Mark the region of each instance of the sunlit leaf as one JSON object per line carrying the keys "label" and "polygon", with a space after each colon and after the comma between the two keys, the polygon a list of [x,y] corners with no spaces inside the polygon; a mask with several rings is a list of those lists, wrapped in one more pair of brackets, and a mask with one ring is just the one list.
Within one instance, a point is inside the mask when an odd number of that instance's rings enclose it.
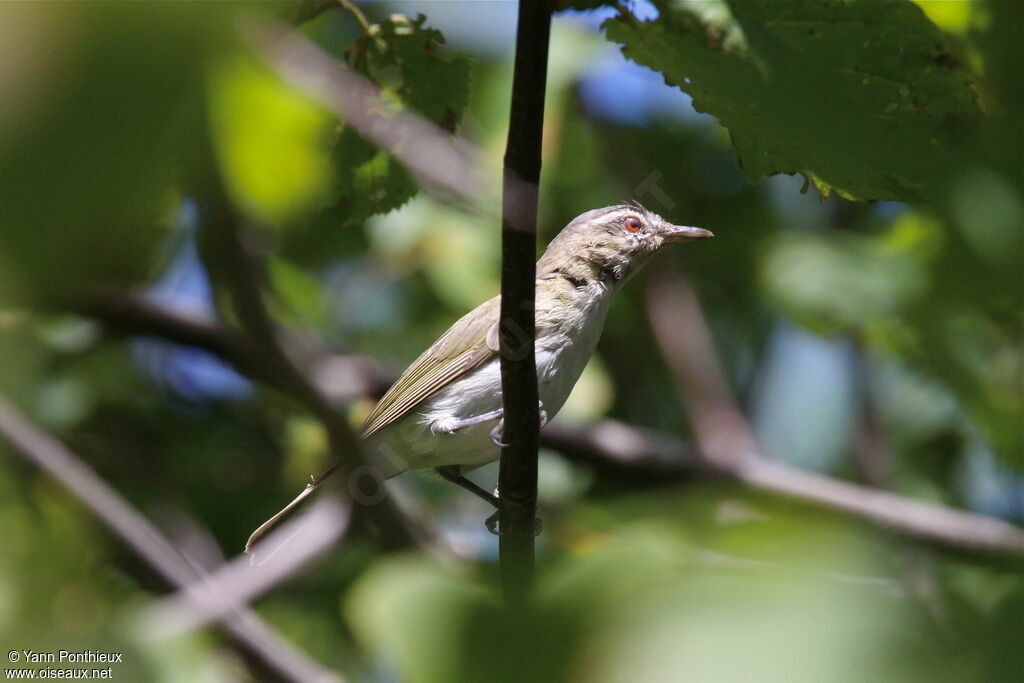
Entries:
{"label": "sunlit leaf", "polygon": [[927,197],[951,159],[950,146],[974,125],[978,113],[972,83],[944,41],[943,33],[909,0],[806,2],[766,2],[762,0],[723,0],[712,2],[657,0],[660,17],[643,23],[626,14],[604,22],[608,38],[622,44],[626,57],[662,72],[667,83],[691,93],[696,110],[713,114],[727,128],[747,175],[754,180],[776,173],[804,173],[824,195],[833,189],[845,196],[862,200],[891,199],[910,201]]}
{"label": "sunlit leaf", "polygon": [[[444,48],[444,39],[440,31],[425,27],[426,18],[421,15],[415,20],[396,14],[371,27],[370,34],[362,36],[349,47],[346,58],[350,66],[380,87],[385,102],[396,109],[410,109],[447,130],[454,131],[468,103],[471,63],[468,57],[452,53]],[[312,260],[325,257],[325,246],[337,245],[339,238],[335,235],[375,214],[386,213],[401,206],[417,193],[418,188],[407,170],[389,154],[368,141],[352,128],[343,124],[332,156],[336,177],[330,204],[308,234],[297,237],[304,258]]]}
{"label": "sunlit leaf", "polygon": [[266,69],[245,58],[236,57],[227,61],[214,71],[210,83],[211,113],[212,125],[227,185],[239,204],[250,213],[271,223],[285,222],[322,204],[333,181],[328,155],[332,134],[332,118],[305,96],[289,87]]}
{"label": "sunlit leaf", "polygon": [[922,9],[931,21],[944,30],[956,33],[963,33],[969,28],[973,4],[981,4],[967,0],[913,0]]}

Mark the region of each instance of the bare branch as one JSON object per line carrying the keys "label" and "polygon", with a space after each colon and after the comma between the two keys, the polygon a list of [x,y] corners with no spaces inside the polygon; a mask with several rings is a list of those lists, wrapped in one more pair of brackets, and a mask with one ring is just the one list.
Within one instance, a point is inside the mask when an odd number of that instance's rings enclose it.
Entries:
{"label": "bare branch", "polygon": [[[222,619],[233,611],[237,606],[249,603],[289,577],[308,563],[331,548],[341,537],[348,525],[351,505],[335,496],[323,499],[308,512],[284,526],[247,555],[238,557],[206,576],[197,584],[190,584],[150,609],[144,620],[149,631],[163,637],[174,636]],[[286,544],[290,551],[280,560],[266,564]],[[299,535],[305,536],[303,544],[294,542]],[[216,601],[207,599],[211,593],[219,597]],[[257,565],[251,562],[250,557],[258,559]]]}
{"label": "bare branch", "polygon": [[[205,256],[214,260],[212,271],[224,276],[234,310],[257,355],[282,391],[304,405],[323,425],[327,433],[329,448],[337,463],[336,467],[341,477],[340,486],[350,484],[353,472],[368,467],[361,441],[341,411],[337,410],[313,382],[292,361],[281,342],[275,325],[263,301],[262,282],[256,263],[257,257],[245,242],[245,237],[218,181],[213,179],[210,190],[214,195],[208,220],[210,250]],[[428,534],[421,528],[413,530],[414,523],[401,515],[384,489],[375,492],[372,505],[356,501],[356,515],[367,518],[379,529],[381,540],[390,547],[399,548],[415,545]]]}
{"label": "bare branch", "polygon": [[[181,589],[191,586],[198,586],[199,572],[154,526],[62,443],[33,425],[5,400],[0,396],[0,433],[15,451],[49,474],[77,498],[130,550],[149,567],[168,589]],[[300,683],[342,681],[339,676],[327,670],[285,641],[248,608],[237,604],[232,609],[223,611],[223,629],[240,650],[267,668],[282,680]],[[203,600],[220,601],[224,598],[207,592]]]}
{"label": "bare branch", "polygon": [[[204,349],[213,353],[246,377],[281,390],[279,379],[258,353],[246,336],[206,314],[177,310],[140,295],[109,289],[104,289],[66,303],[66,310],[99,320],[109,331],[129,336],[151,337]],[[375,360],[356,354],[323,354],[318,340],[312,340],[313,352],[297,359],[293,353],[287,354],[331,401],[349,401],[366,396],[380,397],[396,377],[384,372]]]}
{"label": "bare branch", "polygon": [[758,452],[750,427],[733,399],[719,362],[702,312],[692,287],[680,276],[663,271],[650,280],[647,299],[649,317],[657,340],[676,380],[696,434],[700,454],[715,471],[752,487],[816,503],[861,517],[902,534],[949,548],[1008,556],[1017,560],[1024,559],[1024,531],[999,520],[917,500],[804,471],[769,460]]}
{"label": "bare branch", "polygon": [[500,505],[498,509],[500,537],[499,552],[502,579],[506,600],[513,605],[524,600],[533,583],[539,420],[537,375],[534,344],[535,329],[536,229],[546,79],[551,13],[547,0],[520,0],[509,128],[506,150],[502,205],[502,265],[500,327],[500,357],[505,446],[502,450],[499,474]]}
{"label": "bare branch", "polygon": [[934,545],[950,551],[1002,558],[1018,563],[1024,562],[1024,530],[1001,520],[846,482],[827,476],[808,472],[760,457],[719,461],[704,458],[683,442],[659,433],[640,429],[616,421],[604,420],[581,428],[553,422],[542,433],[542,443],[575,460],[611,470],[617,475],[646,483],[670,484],[682,481],[712,477],[735,481],[755,490],[784,496],[800,502],[813,504],[861,518],[909,540]]}
{"label": "bare branch", "polygon": [[648,281],[647,310],[651,326],[666,362],[675,380],[698,442],[701,455],[714,463],[723,464],[756,457],[755,441],[745,418],[738,407],[722,371],[709,330],[703,322],[703,315],[695,293],[685,280],[663,268],[654,271]]}
{"label": "bare branch", "polygon": [[400,160],[411,172],[421,188],[478,209],[489,205],[484,200],[484,185],[476,169],[478,155],[473,144],[406,110],[397,110],[382,98],[376,85],[326,53],[304,36],[283,24],[267,22],[246,26],[245,33],[250,43],[267,64],[288,83],[334,113],[368,139]]}
{"label": "bare branch", "polygon": [[110,289],[102,289],[68,302],[66,307],[73,312],[100,320],[112,331],[133,336],[154,337],[208,350],[235,366],[239,372],[260,381],[272,383],[274,378],[266,373],[262,363],[242,334],[224,325],[209,315],[172,309],[147,298]]}
{"label": "bare branch", "polygon": [[[859,517],[910,540],[936,545],[947,550],[1005,557],[1019,562],[1024,560],[1024,533],[1014,525],[983,515],[960,511],[938,504],[921,502],[894,494],[879,497],[873,489],[798,470],[779,463],[769,463],[772,472],[761,470],[759,474],[747,474],[736,458],[726,455],[720,463],[704,457],[693,447],[673,437],[611,420],[603,420],[580,428],[557,420],[545,427],[540,436],[541,444],[558,451],[567,457],[614,473],[618,478],[643,484],[670,483],[712,477],[731,479],[754,489],[829,508]],[[366,388],[376,390],[394,379],[371,359],[361,356],[326,356],[317,367],[354,364],[360,377],[367,378]],[[173,330],[167,337],[181,342],[182,333],[176,327],[188,328],[192,318],[151,304],[151,313],[161,319],[159,328]],[[104,322],[126,332],[155,333],[156,327],[139,327],[132,317],[118,322],[104,316]],[[955,531],[944,523],[953,519]],[[834,482],[840,485],[838,491],[830,485]],[[124,312],[132,307],[119,307]]]}

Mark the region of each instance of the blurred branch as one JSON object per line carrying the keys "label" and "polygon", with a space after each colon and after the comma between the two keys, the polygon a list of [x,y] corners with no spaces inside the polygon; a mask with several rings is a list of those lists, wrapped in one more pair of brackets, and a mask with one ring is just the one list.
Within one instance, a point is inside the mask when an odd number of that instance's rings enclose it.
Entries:
{"label": "blurred branch", "polygon": [[[263,361],[247,336],[219,321],[211,315],[175,309],[137,294],[104,288],[66,303],[66,310],[98,320],[111,332],[124,335],[155,338],[204,349],[213,353],[245,376],[279,390],[283,388],[279,379]],[[328,398],[348,401],[365,396],[380,397],[396,377],[383,372],[376,360],[355,354],[322,354],[318,348],[306,357],[296,359],[296,353],[288,355]],[[318,341],[312,339],[314,348]]]}
{"label": "blurred branch", "polygon": [[[320,389],[296,365],[289,356],[263,300],[262,279],[257,266],[258,257],[245,241],[246,236],[238,222],[218,181],[214,179],[211,183],[214,194],[206,224],[210,250],[203,257],[214,261],[207,264],[210,271],[224,278],[233,309],[257,356],[269,375],[275,378],[274,385],[306,407],[323,425],[327,434],[329,450],[336,459],[341,481],[335,488],[346,485],[351,489],[353,472],[367,465],[361,441],[349,424],[345,414],[335,408]],[[418,545],[418,538],[426,538],[426,533],[421,529],[413,530],[413,522],[403,517],[382,488],[372,504],[355,503],[356,520],[368,521],[378,529],[380,537],[386,546],[397,548]],[[254,543],[262,534],[257,534],[249,540]]]}
{"label": "blurred branch", "polygon": [[[143,516],[62,443],[32,424],[4,399],[0,396],[0,433],[15,451],[48,473],[78,499],[153,572],[168,590],[193,588],[204,602],[224,603],[226,597],[207,591],[201,581],[201,573]],[[265,667],[281,680],[306,683],[314,682],[342,681],[338,675],[325,669],[283,639],[247,607],[236,603],[219,613],[223,629],[237,648],[249,658]]]}
{"label": "blurred branch", "polygon": [[502,450],[499,473],[499,557],[504,594],[510,605],[522,602],[533,585],[534,571],[539,422],[537,373],[534,347],[535,325],[536,249],[538,196],[542,146],[543,121],[551,12],[547,0],[519,0],[516,46],[509,127],[504,164],[502,208],[502,262],[500,328],[500,358],[505,446]]}
{"label": "blurred branch", "polygon": [[547,425],[541,433],[541,445],[557,451],[570,460],[588,464],[614,476],[616,481],[627,481],[642,484],[676,484],[682,480],[721,475],[720,469],[714,467],[681,441],[656,431],[632,426],[616,420],[605,419],[578,427],[558,420]]}
{"label": "blurred branch", "polygon": [[[646,484],[674,484],[682,481],[715,477],[736,481],[751,488],[853,515],[914,541],[932,544],[948,550],[1003,557],[1024,563],[1024,530],[1001,520],[936,504],[920,501],[804,471],[764,459],[753,462],[727,456],[716,462],[682,441],[668,435],[607,419],[578,428],[556,420],[541,431],[540,444],[558,451],[570,459],[583,462],[615,475],[617,479]],[[219,342],[205,347],[197,338],[181,332],[189,329],[194,317],[148,303],[146,309],[159,324],[149,325],[150,318],[129,316],[119,319],[113,314],[136,310],[131,305],[104,308],[103,323],[127,334],[157,334],[157,330],[169,330],[168,339],[199,345],[217,353],[223,347]],[[324,368],[334,365],[359,368],[344,376],[358,378],[359,385],[345,391],[375,393],[395,378],[372,359],[356,355],[326,356],[315,365]],[[205,321],[204,326],[217,330],[216,322]],[[219,355],[234,364],[233,353]],[[321,377],[318,382],[322,387],[332,384]],[[686,300],[672,301],[673,308]],[[689,314],[684,305],[682,315]]]}
{"label": "blurred branch", "polygon": [[67,303],[67,308],[73,312],[100,320],[111,331],[133,336],[154,337],[208,350],[237,368],[239,372],[257,380],[273,384],[275,377],[268,373],[243,334],[222,324],[210,315],[171,309],[164,305],[140,296],[112,289],[101,289]]}
{"label": "blurred branch", "polygon": [[570,459],[587,463],[641,483],[669,485],[688,480],[714,478],[735,481],[757,491],[780,495],[802,503],[808,503],[855,516],[908,539],[956,552],[1006,559],[1018,564],[1024,562],[1024,530],[1002,520],[842,481],[831,477],[805,471],[760,457],[713,461],[680,440],[611,420],[604,420],[582,427],[574,427],[555,422],[542,431],[542,444],[561,452]]}
{"label": "blurred branch", "polygon": [[826,476],[803,471],[768,459],[758,452],[750,427],[731,394],[715,350],[711,336],[695,293],[689,283],[679,275],[662,270],[650,278],[646,297],[648,313],[656,339],[675,379],[693,426],[701,456],[713,471],[755,488],[794,497],[858,516],[905,535],[951,549],[999,555],[1024,561],[1024,531],[1011,524],[992,518],[904,497],[885,491],[852,484]]}
{"label": "blurred branch", "polygon": [[421,188],[478,209],[488,206],[483,200],[483,184],[475,167],[479,156],[474,145],[408,110],[396,109],[382,98],[376,85],[326,53],[305,36],[283,24],[266,22],[247,26],[245,33],[257,54],[286,82],[335,114],[369,140],[401,161],[410,171]]}
{"label": "blurred branch", "polygon": [[[330,548],[347,530],[352,505],[338,497],[328,497],[320,500],[312,509],[282,527],[279,533],[271,535],[254,550],[251,556],[260,560],[256,565],[250,561],[250,556],[242,555],[204,576],[200,585],[192,584],[166,598],[150,609],[145,621],[152,625],[147,629],[164,637],[172,637],[222,619],[238,605],[247,604],[288,578],[310,561]],[[286,544],[290,551],[278,561],[267,563]],[[216,601],[199,599],[208,591],[220,599]],[[303,543],[294,542],[299,535],[306,537]]]}
{"label": "blurred branch", "polygon": [[705,322],[695,293],[689,283],[664,268],[654,271],[648,281],[647,312],[657,342],[674,379],[697,440],[700,454],[714,465],[735,466],[758,457],[754,439],[748,424],[736,403],[721,367],[710,332]]}
{"label": "blurred branch", "polygon": [[855,515],[876,523],[881,527],[927,543],[933,543],[948,549],[1004,556],[1019,562],[1024,560],[1024,531],[1002,520],[910,498],[884,491],[856,485],[826,476],[808,472],[759,457],[733,471],[736,479],[755,488],[782,494]]}

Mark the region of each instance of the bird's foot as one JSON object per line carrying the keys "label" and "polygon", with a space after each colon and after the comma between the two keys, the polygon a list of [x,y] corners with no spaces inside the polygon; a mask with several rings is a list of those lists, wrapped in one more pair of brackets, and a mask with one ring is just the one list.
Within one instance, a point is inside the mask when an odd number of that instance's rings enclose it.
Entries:
{"label": "bird's foot", "polygon": [[[499,512],[497,511],[485,520],[485,526],[491,534],[498,536],[507,535],[507,532],[504,532],[499,529]],[[534,536],[539,536],[543,528],[542,520],[537,516],[534,521]]]}
{"label": "bird's foot", "polygon": [[486,422],[501,418],[503,412],[501,408],[481,414],[466,418],[448,417],[435,420],[430,423],[430,429],[433,434],[446,434],[451,435],[470,427]]}
{"label": "bird's foot", "polygon": [[[504,422],[502,416],[498,423],[491,431],[490,436],[492,442],[501,449],[510,445],[504,441]],[[543,401],[538,400],[539,420],[539,428],[543,428],[547,423],[549,418],[547,412],[543,406]]]}
{"label": "bird's foot", "polygon": [[500,448],[506,448],[509,444],[503,441],[504,421],[502,417],[491,431],[490,436],[492,443]]}

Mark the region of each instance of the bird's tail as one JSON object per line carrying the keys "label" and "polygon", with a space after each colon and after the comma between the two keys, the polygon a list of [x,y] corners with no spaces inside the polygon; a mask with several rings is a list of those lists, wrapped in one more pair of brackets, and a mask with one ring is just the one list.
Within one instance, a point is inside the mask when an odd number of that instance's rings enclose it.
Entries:
{"label": "bird's tail", "polygon": [[248,539],[245,546],[245,551],[255,561],[253,550],[256,543],[302,505],[308,497],[312,495],[335,470],[340,465],[340,460],[335,457],[320,475],[307,485],[303,491],[281,510],[257,528]]}

